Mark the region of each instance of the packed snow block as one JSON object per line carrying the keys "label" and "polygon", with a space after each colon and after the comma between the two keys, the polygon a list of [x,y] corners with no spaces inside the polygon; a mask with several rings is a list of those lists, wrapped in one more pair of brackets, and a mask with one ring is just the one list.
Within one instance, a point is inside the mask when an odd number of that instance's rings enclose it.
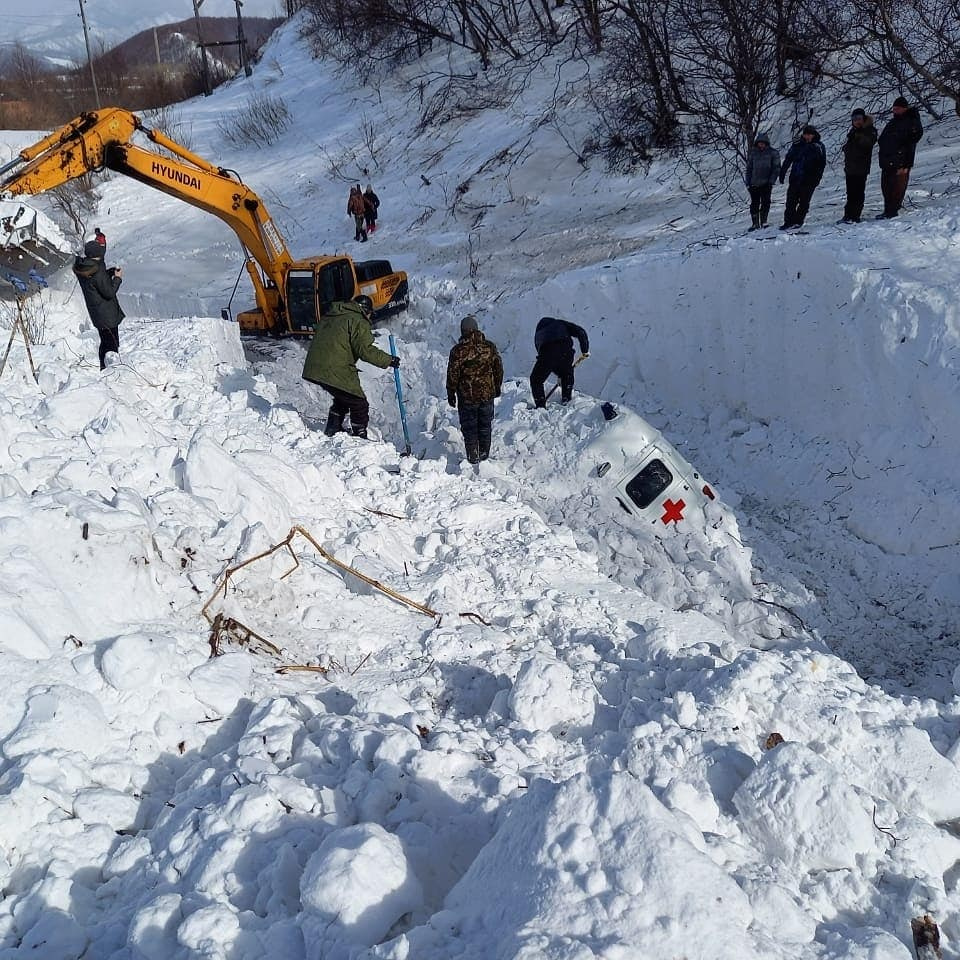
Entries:
{"label": "packed snow block", "polygon": [[871,816],[857,792],[846,781],[840,771],[801,743],[784,743],[769,752],[734,794],[733,802],[739,814],[741,828],[760,848],[762,857],[776,858],[793,870],[801,872],[855,868],[857,856],[873,850],[879,835],[873,826]]}
{"label": "packed snow block", "polygon": [[181,955],[176,939],[176,931],[184,916],[183,899],[180,894],[171,892],[161,894],[140,907],[135,914],[128,929],[127,945],[130,949],[132,960],[170,960]]}
{"label": "packed snow block", "polygon": [[[239,458],[228,453],[214,437],[199,432],[192,438],[182,466],[181,481],[185,492],[207,501],[213,511],[223,517],[242,517],[248,525],[262,524],[275,542],[285,537],[292,525],[290,505],[278,491],[277,487],[263,481],[252,471],[246,468]],[[278,466],[279,474],[285,474],[289,468]]]}
{"label": "packed snow block", "polygon": [[854,759],[837,757],[846,763],[850,780],[873,794],[888,799],[902,812],[924,817],[934,822],[960,818],[960,769],[949,759],[936,750],[925,731],[915,726],[900,726],[893,729],[883,727],[861,739],[857,746]]}
{"label": "packed snow block", "polygon": [[67,685],[53,685],[48,687],[32,688],[28,696],[23,718],[2,745],[3,756],[12,758],[36,752],[47,752],[54,743],[61,751],[81,753],[93,759],[98,757],[106,744],[113,741],[113,735],[99,702],[93,695],[81,690]]}
{"label": "packed snow block", "polygon": [[164,669],[176,661],[176,644],[168,638],[155,637],[148,634],[135,634],[115,638],[105,649],[100,660],[100,671],[107,683],[119,691],[133,690],[141,687],[152,686],[160,682]]}
{"label": "packed snow block", "polygon": [[237,703],[249,690],[252,668],[249,656],[242,653],[231,653],[209,660],[193,670],[189,675],[189,682],[197,699],[224,716],[231,714]]}
{"label": "packed snow block", "polygon": [[571,669],[564,663],[538,653],[522,665],[507,700],[511,716],[524,729],[534,731],[590,724],[593,720],[596,698],[595,688],[579,682]]}
{"label": "packed snow block", "polygon": [[104,788],[93,788],[80,791],[74,799],[73,810],[79,820],[85,824],[106,824],[116,831],[133,829],[137,824],[137,816],[142,804],[135,797],[116,790]]}
{"label": "packed snow block", "polygon": [[[48,658],[52,652],[36,628],[16,610],[0,606],[0,650],[28,659],[40,660]],[[13,603],[19,605],[19,601],[12,598],[1,598],[0,604]]]}
{"label": "packed snow block", "polygon": [[303,911],[299,918],[307,947],[307,960],[347,960],[356,946],[371,946],[381,941],[401,916],[423,905],[423,895],[419,881],[413,873],[399,839],[375,823],[363,823],[336,831],[327,837],[306,863],[300,882],[300,894]]}
{"label": "packed snow block", "polygon": [[441,926],[450,931],[457,949],[439,950],[434,956],[456,956],[471,960],[512,960],[522,957],[684,958],[688,960],[739,960],[756,955],[746,931],[753,917],[748,901],[734,880],[702,850],[702,835],[684,818],[673,815],[644,784],[626,772],[581,775],[561,784],[535,780],[447,898]]}

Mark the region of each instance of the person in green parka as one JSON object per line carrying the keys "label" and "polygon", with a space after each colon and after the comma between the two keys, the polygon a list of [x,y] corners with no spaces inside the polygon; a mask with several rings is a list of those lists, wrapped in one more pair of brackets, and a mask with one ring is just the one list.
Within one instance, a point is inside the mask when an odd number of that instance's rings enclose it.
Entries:
{"label": "person in green parka", "polygon": [[327,436],[332,436],[344,429],[344,419],[349,416],[352,435],[366,439],[369,420],[369,405],[361,385],[356,365],[358,359],[382,368],[399,367],[400,359],[383,351],[375,345],[370,323],[374,306],[369,296],[359,295],[351,302],[335,302],[328,313],[318,323],[305,360],[302,378],[319,386],[333,397],[333,401],[324,431]]}

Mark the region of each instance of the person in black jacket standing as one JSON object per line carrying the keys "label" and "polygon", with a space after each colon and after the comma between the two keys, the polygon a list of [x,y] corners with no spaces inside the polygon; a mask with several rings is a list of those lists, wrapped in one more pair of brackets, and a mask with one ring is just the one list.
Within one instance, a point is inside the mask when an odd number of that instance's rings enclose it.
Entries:
{"label": "person in black jacket standing", "polygon": [[561,389],[561,403],[567,404],[571,399],[574,383],[574,358],[573,337],[579,341],[582,357],[589,357],[589,340],[584,328],[576,324],[556,318],[543,317],[538,323],[535,333],[535,346],[537,350],[537,358],[530,376],[530,383],[535,406],[542,409],[546,404],[544,385],[547,377],[552,373],[559,378]]}
{"label": "person in black jacket standing", "polygon": [[812,196],[822,177],[826,163],[826,153],[818,131],[811,124],[803,127],[800,139],[795,141],[786,155],[780,169],[779,180],[782,185],[789,168],[790,176],[785,205],[784,222],[780,228],[782,230],[803,226]]}
{"label": "person in black jacket standing", "polygon": [[96,239],[85,244],[83,257],[76,257],[73,268],[83,295],[91,321],[100,334],[99,361],[101,371],[106,367],[105,359],[108,352],[119,353],[119,326],[125,316],[117,298],[117,292],[122,282],[122,270],[118,267],[107,269],[104,262],[105,244]]}
{"label": "person in black jacket standing", "polygon": [[843,145],[844,165],[846,184],[846,201],[842,223],[860,223],[865,197],[865,187],[871,164],[873,148],[877,140],[877,133],[872,120],[863,109],[857,108],[851,113],[851,128]]}
{"label": "person in black jacket standing", "polygon": [[881,188],[884,199],[884,210],[876,219],[887,219],[897,217],[902,206],[909,180],[910,170],[914,164],[916,144],[922,139],[923,130],[918,111],[910,107],[906,99],[900,95],[893,103],[891,120],[887,123],[879,137],[878,160],[881,171]]}

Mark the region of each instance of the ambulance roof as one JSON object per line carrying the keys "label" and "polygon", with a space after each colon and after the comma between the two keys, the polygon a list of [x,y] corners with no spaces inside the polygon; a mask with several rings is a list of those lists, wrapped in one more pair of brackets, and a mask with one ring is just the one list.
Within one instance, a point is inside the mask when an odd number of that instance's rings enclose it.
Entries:
{"label": "ambulance roof", "polygon": [[664,444],[663,438],[659,431],[638,415],[628,410],[618,410],[618,416],[610,421],[603,421],[596,439],[588,445],[586,451],[592,468],[603,462],[610,462],[612,476],[618,475],[635,462],[639,455],[652,443]]}

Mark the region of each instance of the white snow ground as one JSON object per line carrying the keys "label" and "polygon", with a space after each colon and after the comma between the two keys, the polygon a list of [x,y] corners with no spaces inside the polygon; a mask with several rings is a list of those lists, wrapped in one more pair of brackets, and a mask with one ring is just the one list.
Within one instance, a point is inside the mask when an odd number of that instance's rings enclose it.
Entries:
{"label": "white snow ground", "polygon": [[[0,392],[0,643],[6,692],[0,711],[0,958],[297,960],[738,958],[908,960],[910,918],[929,911],[941,925],[947,958],[960,956],[960,787],[955,625],[960,599],[956,481],[957,219],[950,160],[956,122],[935,126],[920,146],[908,213],[898,222],[835,228],[842,178],[835,163],[816,198],[808,236],[741,236],[744,210],[704,204],[667,167],[629,178],[579,164],[563,138],[584,134],[589,104],[564,103],[563,121],[538,125],[535,111],[557,78],[541,75],[505,106],[416,130],[413,106],[394,82],[367,91],[307,57],[289,27],[264,58],[275,65],[180,112],[194,151],[236,169],[266,199],[295,253],[334,250],[389,258],[412,274],[412,310],[395,321],[416,457],[398,458],[399,425],[389,375],[363,370],[382,444],[321,436],[326,406],[299,381],[302,342],[245,343],[217,316],[242,264],[237,244],[221,222],[116,176],[102,180],[99,223],[109,235],[108,260],[125,266],[122,363],[97,372],[96,340],[69,272],[29,306],[44,333],[34,385],[21,345],[14,345]],[[653,536],[625,525],[584,462],[599,397],[639,411],[664,431],[720,491],[722,519],[701,534]],[[509,380],[498,408],[494,458],[478,477],[460,468],[461,440],[442,388],[446,354],[468,309],[503,350]],[[215,606],[283,649],[279,658],[235,646],[213,660],[202,608],[227,569],[280,541],[299,523],[332,555],[443,614],[433,621],[322,561],[301,537],[289,552],[246,568]],[[536,317],[554,310],[588,325],[593,343],[570,408],[530,409],[526,384]],[[218,144],[217,123],[257,89],[286,99],[296,124],[275,147],[232,153]],[[361,248],[344,213],[347,183],[366,165],[383,202],[381,229]],[[835,144],[849,103],[821,125]],[[289,663],[325,666],[327,674],[275,671]],[[244,277],[235,309],[250,301]]]}

